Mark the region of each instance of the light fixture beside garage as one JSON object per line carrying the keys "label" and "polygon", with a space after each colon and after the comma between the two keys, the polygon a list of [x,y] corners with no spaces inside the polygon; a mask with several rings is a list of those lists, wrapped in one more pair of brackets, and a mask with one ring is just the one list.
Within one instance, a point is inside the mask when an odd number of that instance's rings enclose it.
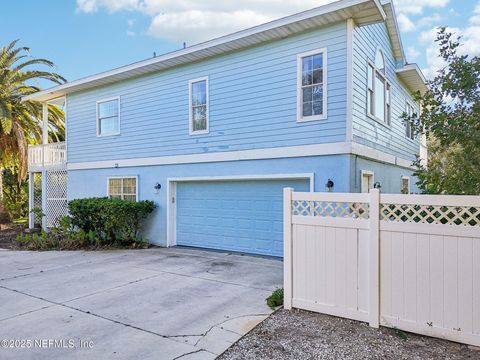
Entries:
{"label": "light fixture beside garage", "polygon": [[154,190],[155,194],[158,194],[160,189],[161,189],[161,184],[157,182],[154,186]]}
{"label": "light fixture beside garage", "polygon": [[325,185],[325,191],[328,192],[332,192],[334,187],[334,182],[330,179],[328,179],[327,183]]}

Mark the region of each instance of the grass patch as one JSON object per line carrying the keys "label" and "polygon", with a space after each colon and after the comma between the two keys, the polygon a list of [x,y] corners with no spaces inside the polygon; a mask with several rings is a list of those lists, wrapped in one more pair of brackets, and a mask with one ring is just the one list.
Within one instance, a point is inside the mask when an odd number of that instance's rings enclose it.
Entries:
{"label": "grass patch", "polygon": [[283,305],[284,293],[284,289],[282,288],[275,290],[266,300],[269,307],[273,309],[279,306]]}

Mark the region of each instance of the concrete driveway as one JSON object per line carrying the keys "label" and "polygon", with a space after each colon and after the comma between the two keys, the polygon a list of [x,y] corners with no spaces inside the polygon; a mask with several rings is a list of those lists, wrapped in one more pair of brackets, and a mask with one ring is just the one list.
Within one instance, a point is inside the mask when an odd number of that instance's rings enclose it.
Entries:
{"label": "concrete driveway", "polygon": [[88,252],[34,252],[0,251],[0,359],[63,359],[67,358],[158,359],[213,359],[271,313],[264,299],[282,284],[282,261],[234,254],[180,248],[122,251]]}

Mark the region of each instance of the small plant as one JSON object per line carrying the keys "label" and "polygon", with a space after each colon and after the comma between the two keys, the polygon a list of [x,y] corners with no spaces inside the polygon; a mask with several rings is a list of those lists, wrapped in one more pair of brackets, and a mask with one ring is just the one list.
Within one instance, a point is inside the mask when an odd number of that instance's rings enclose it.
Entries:
{"label": "small plant", "polygon": [[42,209],[38,207],[35,207],[29,212],[33,214],[36,220],[36,222],[41,222],[42,220],[46,215],[44,214]]}
{"label": "small plant", "polygon": [[401,339],[405,340],[409,339],[408,338],[407,334],[403,331],[395,327],[394,328],[395,334],[401,338]]}
{"label": "small plant", "polygon": [[284,293],[284,289],[282,288],[280,288],[276,290],[266,299],[267,303],[268,306],[273,309],[279,306],[283,305]]}

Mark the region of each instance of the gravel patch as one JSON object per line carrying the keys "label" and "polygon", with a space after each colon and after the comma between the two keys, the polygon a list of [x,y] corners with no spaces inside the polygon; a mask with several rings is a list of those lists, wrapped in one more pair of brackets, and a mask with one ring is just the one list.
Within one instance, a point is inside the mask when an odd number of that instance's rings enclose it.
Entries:
{"label": "gravel patch", "polygon": [[399,332],[392,329],[382,327],[378,329],[370,328],[368,324],[341,318],[299,310],[286,311],[282,309],[272,315],[230,348],[218,358],[223,360],[232,359],[290,359],[294,360],[311,359],[414,359],[422,360],[429,359],[480,359],[480,352],[465,345],[443,340],[418,335],[410,333]]}

